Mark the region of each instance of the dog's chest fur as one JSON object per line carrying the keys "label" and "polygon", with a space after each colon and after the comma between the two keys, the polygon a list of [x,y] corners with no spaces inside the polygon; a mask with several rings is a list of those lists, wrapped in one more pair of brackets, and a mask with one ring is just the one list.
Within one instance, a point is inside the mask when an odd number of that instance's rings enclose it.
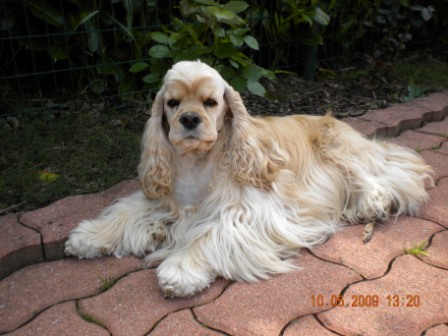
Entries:
{"label": "dog's chest fur", "polygon": [[209,195],[211,190],[209,186],[213,175],[214,167],[214,159],[209,155],[202,157],[191,154],[176,159],[175,166],[176,171],[175,176],[174,188],[172,196],[177,205],[187,211],[192,211],[203,202],[205,198]]}

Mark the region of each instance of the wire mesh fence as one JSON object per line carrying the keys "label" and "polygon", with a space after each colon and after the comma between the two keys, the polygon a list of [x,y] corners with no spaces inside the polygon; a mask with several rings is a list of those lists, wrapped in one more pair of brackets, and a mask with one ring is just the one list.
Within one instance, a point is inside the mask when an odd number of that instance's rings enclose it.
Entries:
{"label": "wire mesh fence", "polygon": [[[66,100],[75,98],[93,102],[106,100],[113,101],[132,99],[145,100],[148,92],[157,90],[157,83],[144,83],[141,74],[128,71],[135,62],[149,63],[151,57],[147,54],[152,44],[148,36],[152,32],[169,30],[179,17],[181,2],[172,0],[168,1],[147,0],[131,1],[92,1],[31,0],[21,1],[6,0],[0,3],[0,85],[2,96],[0,105],[2,117],[45,110],[57,110],[63,108]],[[257,64],[266,68],[298,72],[315,71],[318,56],[322,64],[330,64],[350,56],[353,49],[364,51],[372,47],[372,41],[382,40],[381,31],[366,32],[364,21],[372,15],[370,5],[360,8],[332,7],[334,19],[323,33],[321,29],[325,16],[314,8],[313,25],[302,25],[300,32],[296,25],[287,25],[281,18],[280,2],[284,6],[288,1],[263,1],[252,5],[244,17],[259,43],[258,50],[249,49],[246,54]],[[430,29],[418,39],[417,43],[427,44],[439,36],[440,23],[437,29]],[[343,21],[356,16],[362,17],[358,26],[346,27]],[[321,37],[322,41],[308,43],[304,40]],[[365,30],[357,37],[346,32],[359,32]],[[396,29],[396,35],[401,34],[401,29]],[[205,4],[213,1],[196,1]],[[188,29],[196,29],[193,23]],[[341,33],[346,28],[345,36]]]}

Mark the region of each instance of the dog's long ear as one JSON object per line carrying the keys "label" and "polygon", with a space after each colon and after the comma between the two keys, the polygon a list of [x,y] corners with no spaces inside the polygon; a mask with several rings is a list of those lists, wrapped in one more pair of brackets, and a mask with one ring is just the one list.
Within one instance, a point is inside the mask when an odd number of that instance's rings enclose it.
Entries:
{"label": "dog's long ear", "polygon": [[225,157],[225,164],[230,170],[233,178],[239,183],[246,185],[250,185],[265,190],[270,190],[280,171],[286,166],[287,155],[270,136],[269,132],[265,130],[257,119],[250,116],[246,109],[239,93],[235,91],[232,87],[226,84],[225,98],[229,106],[232,119],[231,136],[229,143],[227,145],[227,154]]}
{"label": "dog's long ear", "polygon": [[152,106],[150,119],[146,122],[142,140],[142,149],[140,163],[138,167],[139,178],[143,190],[146,196],[152,199],[159,199],[166,196],[172,192],[172,185],[174,173],[173,158],[173,153],[166,134],[164,130],[164,115],[163,104],[163,87],[157,94]]}

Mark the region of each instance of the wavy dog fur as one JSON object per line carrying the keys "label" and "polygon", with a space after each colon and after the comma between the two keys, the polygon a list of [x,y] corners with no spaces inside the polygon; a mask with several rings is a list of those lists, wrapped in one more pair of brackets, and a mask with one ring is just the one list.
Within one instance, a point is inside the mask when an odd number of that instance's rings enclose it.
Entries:
{"label": "wavy dog fur", "polygon": [[156,96],[143,136],[139,174],[142,190],[115,202],[96,219],[83,221],[71,233],[66,243],[65,253],[82,258],[93,258],[104,254],[145,256],[145,266],[161,261],[157,271],[160,286],[167,297],[189,296],[207,287],[218,275],[233,280],[252,281],[267,278],[269,274],[289,271],[296,268],[289,257],[296,255],[299,248],[312,246],[323,242],[344,222],[369,222],[387,219],[390,215],[415,214],[428,198],[423,181],[431,176],[431,169],[417,153],[398,145],[367,139],[348,125],[331,117],[301,116],[254,118],[248,114],[239,94],[230,87],[215,70],[200,62],[179,62],[168,71],[163,86]]}

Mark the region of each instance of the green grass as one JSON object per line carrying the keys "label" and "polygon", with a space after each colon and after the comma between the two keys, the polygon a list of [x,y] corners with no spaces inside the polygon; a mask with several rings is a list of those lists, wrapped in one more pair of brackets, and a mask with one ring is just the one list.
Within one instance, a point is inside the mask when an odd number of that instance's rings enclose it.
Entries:
{"label": "green grass", "polygon": [[0,123],[0,192],[0,210],[24,203],[20,208],[29,210],[45,205],[67,196],[101,191],[121,181],[135,177],[139,157],[141,132],[147,116],[143,115],[136,116],[134,111],[121,112],[113,110],[104,114],[95,110],[81,113],[65,112],[58,116],[50,112],[46,112],[17,118],[20,124],[18,129],[9,128],[6,123]]}
{"label": "green grass", "polygon": [[429,255],[426,251],[428,243],[427,240],[424,240],[420,242],[415,244],[409,248],[405,248],[405,253],[408,254],[416,256],[420,256],[420,255],[424,256],[428,256]]}
{"label": "green grass", "polygon": [[402,61],[404,62],[399,62],[395,65],[393,77],[396,79],[405,83],[413,83],[418,86],[427,90],[425,91],[435,91],[446,90],[448,87],[448,63],[434,61],[432,62],[426,62],[420,61],[416,62]]}
{"label": "green grass", "polygon": [[101,291],[101,293],[106,291],[112,287],[117,281],[117,279],[110,275],[106,276],[101,280],[100,293]]}

